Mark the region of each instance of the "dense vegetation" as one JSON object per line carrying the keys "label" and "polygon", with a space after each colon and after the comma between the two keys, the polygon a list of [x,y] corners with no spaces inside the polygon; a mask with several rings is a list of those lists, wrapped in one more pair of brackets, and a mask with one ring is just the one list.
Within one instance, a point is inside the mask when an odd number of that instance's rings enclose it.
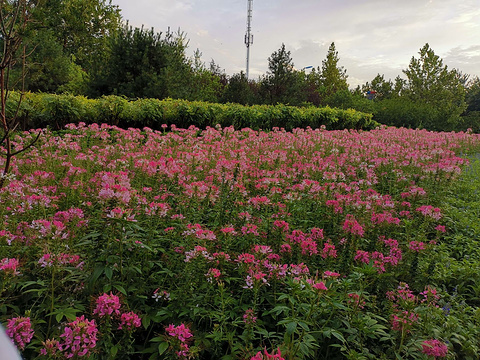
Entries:
{"label": "dense vegetation", "polygon": [[[60,135],[46,131],[28,154],[19,154],[0,194],[0,319],[26,358],[54,358],[129,359],[262,359],[261,350],[285,359],[478,359],[480,355],[479,251],[478,242],[479,163],[458,156],[479,153],[479,135],[385,128],[368,132],[311,130],[261,132],[252,130],[175,128],[167,132],[82,124],[70,126]],[[31,141],[37,130],[14,138],[16,149]]]}
{"label": "dense vegetation", "polygon": [[[213,60],[208,66],[204,64],[199,49],[192,58],[187,56],[188,38],[182,31],[157,32],[153,29],[133,28],[121,18],[121,9],[105,0],[20,0],[31,5],[28,9],[29,20],[21,31],[22,43],[15,52],[16,60],[11,63],[10,87],[34,92],[67,93],[95,98],[107,95],[120,95],[129,98],[168,98],[217,103],[233,102],[250,105],[257,104],[275,105],[279,103],[295,106],[311,105],[350,108],[373,114],[376,121],[389,125],[426,128],[432,130],[465,130],[469,128],[479,132],[480,106],[480,81],[454,69],[449,69],[427,44],[420,49],[418,58],[413,57],[407,69],[393,81],[379,74],[371,81],[350,91],[346,69],[338,65],[339,57],[333,42],[321,65],[310,71],[296,70],[290,52],[283,45],[268,58],[268,73],[254,80],[247,79],[244,73],[227,75]],[[2,0],[2,11],[8,15],[8,5],[17,2]],[[26,74],[23,82],[22,71]]]}
{"label": "dense vegetation", "polygon": [[[277,359],[478,359],[480,355],[480,305],[479,248],[480,160],[479,113],[480,81],[447,68],[427,43],[394,83],[380,75],[352,92],[348,87],[346,70],[338,66],[338,55],[333,42],[322,65],[308,73],[296,70],[285,45],[270,55],[268,73],[253,82],[242,73],[228,76],[213,62],[206,68],[198,51],[192,60],[184,54],[188,43],[185,34],[133,28],[122,22],[120,9],[105,0],[0,0],[0,103],[0,320],[15,347],[28,359]],[[433,132],[405,127],[441,130],[474,129],[463,132]],[[404,127],[378,126],[377,121]]]}

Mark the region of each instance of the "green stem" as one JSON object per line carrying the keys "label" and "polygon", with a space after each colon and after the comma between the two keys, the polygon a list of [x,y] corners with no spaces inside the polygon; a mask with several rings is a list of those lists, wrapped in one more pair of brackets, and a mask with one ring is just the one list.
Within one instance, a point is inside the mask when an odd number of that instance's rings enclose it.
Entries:
{"label": "green stem", "polygon": [[[308,315],[307,313],[306,322],[308,323],[310,320],[315,305],[319,300],[321,295],[319,294],[315,297],[314,297],[310,304],[310,307]],[[294,355],[295,355],[299,349],[304,336],[305,336],[306,332],[306,330],[302,328],[302,332],[297,342],[297,344],[294,350],[293,356]]]}
{"label": "green stem", "polygon": [[55,273],[55,266],[52,267],[51,286],[51,295],[50,314],[51,314],[49,318],[48,329],[47,334],[50,334],[52,322],[54,307],[54,302],[55,298],[54,293]]}

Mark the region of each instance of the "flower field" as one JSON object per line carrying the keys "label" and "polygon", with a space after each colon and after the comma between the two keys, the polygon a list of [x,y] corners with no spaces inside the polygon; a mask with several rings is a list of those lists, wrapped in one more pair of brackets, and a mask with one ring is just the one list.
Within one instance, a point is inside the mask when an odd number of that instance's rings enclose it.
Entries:
{"label": "flower field", "polygon": [[[480,236],[478,192],[478,164],[466,157],[480,152],[480,135],[386,128],[369,131],[279,130],[268,132],[228,128],[180,129],[173,126],[166,132],[80,124],[58,133],[45,132],[33,148],[17,156],[0,192],[0,321],[25,359],[367,359],[478,359],[480,355],[480,286],[478,241]],[[19,135],[14,139],[19,150],[39,130]]]}

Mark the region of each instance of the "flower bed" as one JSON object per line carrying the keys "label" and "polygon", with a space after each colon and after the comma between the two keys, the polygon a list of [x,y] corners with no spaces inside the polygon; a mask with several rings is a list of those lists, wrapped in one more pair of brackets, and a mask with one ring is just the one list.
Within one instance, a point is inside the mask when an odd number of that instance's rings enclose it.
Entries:
{"label": "flower bed", "polygon": [[[479,150],[480,136],[466,133],[438,133],[384,127],[370,132],[307,130],[261,132],[248,129],[179,129],[173,126],[168,132],[80,124],[70,126],[61,135],[47,132],[33,150],[16,158],[4,188],[0,190],[0,272],[1,286],[0,316],[16,346],[29,358],[102,358],[297,359],[434,358],[459,356],[477,358],[480,339],[463,342],[456,335],[468,328],[480,332],[480,312],[473,297],[464,299],[470,308],[455,316],[458,328],[443,326],[452,295],[439,274],[440,249],[455,232],[442,207],[442,201],[468,161],[457,154]],[[36,131],[15,138],[20,148]]]}

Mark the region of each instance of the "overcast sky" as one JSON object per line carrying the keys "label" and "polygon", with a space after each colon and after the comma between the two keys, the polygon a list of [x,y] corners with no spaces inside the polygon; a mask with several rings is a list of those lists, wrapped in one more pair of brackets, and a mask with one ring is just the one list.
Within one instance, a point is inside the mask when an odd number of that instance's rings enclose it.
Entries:
{"label": "overcast sky", "polygon": [[[291,53],[296,69],[308,66],[321,66],[331,42],[335,42],[340,59],[339,65],[346,68],[350,87],[370,81],[379,73],[384,74],[386,79],[393,79],[398,75],[403,76],[402,70],[407,68],[412,56],[418,57],[418,52],[427,41],[430,46],[449,68],[456,68],[471,76],[480,76],[480,0],[276,0],[253,0],[252,32],[254,36],[254,42],[250,49],[250,77],[255,78],[266,73],[268,65],[268,57],[281,47],[282,41]],[[207,64],[213,59],[229,76],[246,69],[246,48],[244,42],[247,18],[247,0],[113,0],[112,3],[118,5],[124,19],[134,26],[154,27],[157,32],[165,32],[169,27],[173,30],[180,28],[190,40],[187,55],[192,56],[197,47],[202,53],[202,60]]]}

